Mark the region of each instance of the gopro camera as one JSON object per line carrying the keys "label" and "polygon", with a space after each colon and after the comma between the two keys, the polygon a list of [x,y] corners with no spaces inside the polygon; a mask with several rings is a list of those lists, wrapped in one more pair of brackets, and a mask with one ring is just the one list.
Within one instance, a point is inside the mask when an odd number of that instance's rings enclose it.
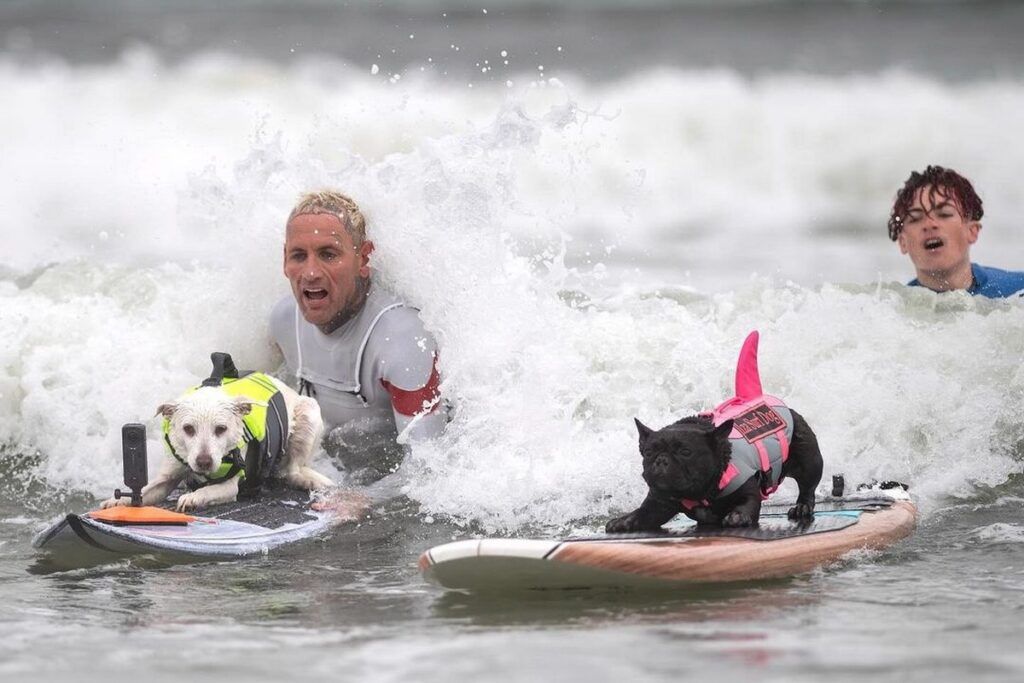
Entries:
{"label": "gopro camera", "polygon": [[115,490],[114,497],[118,499],[124,496],[130,495],[134,506],[142,506],[141,490],[148,484],[148,466],[146,442],[146,429],[143,424],[135,423],[129,423],[122,426],[122,446],[124,483],[130,489],[132,493],[123,492],[119,489]]}

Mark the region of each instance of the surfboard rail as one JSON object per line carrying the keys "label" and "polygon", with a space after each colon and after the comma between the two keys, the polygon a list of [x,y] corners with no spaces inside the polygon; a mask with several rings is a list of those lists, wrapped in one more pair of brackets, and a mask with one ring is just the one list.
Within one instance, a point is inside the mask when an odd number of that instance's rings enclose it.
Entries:
{"label": "surfboard rail", "polygon": [[[537,588],[619,586],[656,583],[708,584],[783,578],[807,572],[837,561],[854,550],[881,550],[910,535],[917,523],[917,509],[910,500],[897,500],[881,509],[861,509],[854,523],[823,531],[767,540],[719,536],[652,534],[642,537],[617,538],[613,535],[583,539],[534,540],[530,539],[484,539],[454,542],[432,548],[420,556],[419,567],[427,579],[446,588],[473,590],[500,589],[504,587]],[[824,517],[841,512],[819,514]]]}

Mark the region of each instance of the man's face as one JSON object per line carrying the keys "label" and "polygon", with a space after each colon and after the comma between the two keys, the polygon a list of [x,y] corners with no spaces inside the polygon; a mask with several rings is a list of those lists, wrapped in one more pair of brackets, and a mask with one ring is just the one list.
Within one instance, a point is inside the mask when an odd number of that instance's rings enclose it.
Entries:
{"label": "man's face", "polygon": [[903,254],[908,254],[918,272],[941,274],[952,272],[959,267],[969,263],[969,246],[977,241],[980,225],[978,221],[965,219],[954,194],[946,188],[940,188],[946,196],[938,192],[931,192],[933,186],[927,185],[918,191],[911,206],[903,220],[903,227],[898,238],[898,243]]}
{"label": "man's face", "polygon": [[284,274],[289,280],[300,310],[307,321],[329,334],[361,308],[370,272],[368,258],[373,248],[372,242],[365,240],[358,250],[354,247],[352,239],[339,218],[333,214],[322,213],[318,214],[301,214],[294,217],[287,223],[284,253]]}

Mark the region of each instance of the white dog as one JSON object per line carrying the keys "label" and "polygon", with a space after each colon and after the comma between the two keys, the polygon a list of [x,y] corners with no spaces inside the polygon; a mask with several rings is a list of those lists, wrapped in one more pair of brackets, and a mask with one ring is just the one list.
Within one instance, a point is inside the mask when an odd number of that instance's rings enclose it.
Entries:
{"label": "white dog", "polygon": [[[309,467],[309,462],[324,430],[319,406],[313,398],[301,396],[276,379],[260,373],[252,373],[234,382],[248,382],[265,396],[280,391],[287,416],[278,416],[281,400],[265,402],[246,395],[237,395],[239,384],[231,394],[219,386],[203,386],[159,407],[156,413],[165,417],[165,459],[157,478],[142,489],[143,505],[151,505],[163,501],[187,476],[200,487],[177,498],[177,510],[186,510],[236,500],[244,470],[239,465],[244,457],[247,443],[254,440],[263,450],[264,462],[272,466],[274,471],[264,471],[264,476],[284,479],[292,487],[308,490],[327,488],[334,484],[330,479]],[[272,426],[282,426],[288,421],[287,441],[278,440],[281,452],[268,454],[266,446]],[[130,498],[109,499],[100,504],[103,508],[129,504]],[[270,423],[280,419],[280,424],[261,428],[256,419]],[[221,475],[222,464],[228,472]]]}

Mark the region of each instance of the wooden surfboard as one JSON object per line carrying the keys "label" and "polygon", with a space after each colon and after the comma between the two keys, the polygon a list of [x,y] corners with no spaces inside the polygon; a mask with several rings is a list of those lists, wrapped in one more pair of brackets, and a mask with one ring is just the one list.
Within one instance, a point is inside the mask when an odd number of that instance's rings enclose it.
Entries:
{"label": "wooden surfboard", "polygon": [[698,528],[680,514],[659,533],[595,535],[591,537],[554,540],[500,539],[496,538],[460,541],[434,547],[422,554],[418,565],[426,578],[446,588],[481,591],[515,588],[571,588],[725,583],[786,577],[800,574],[837,561],[847,553],[860,549],[882,549],[911,534],[916,524],[916,509],[911,501],[877,497],[853,501],[819,502],[814,521],[804,526],[788,520],[782,511],[774,513],[766,506],[757,529]]}

